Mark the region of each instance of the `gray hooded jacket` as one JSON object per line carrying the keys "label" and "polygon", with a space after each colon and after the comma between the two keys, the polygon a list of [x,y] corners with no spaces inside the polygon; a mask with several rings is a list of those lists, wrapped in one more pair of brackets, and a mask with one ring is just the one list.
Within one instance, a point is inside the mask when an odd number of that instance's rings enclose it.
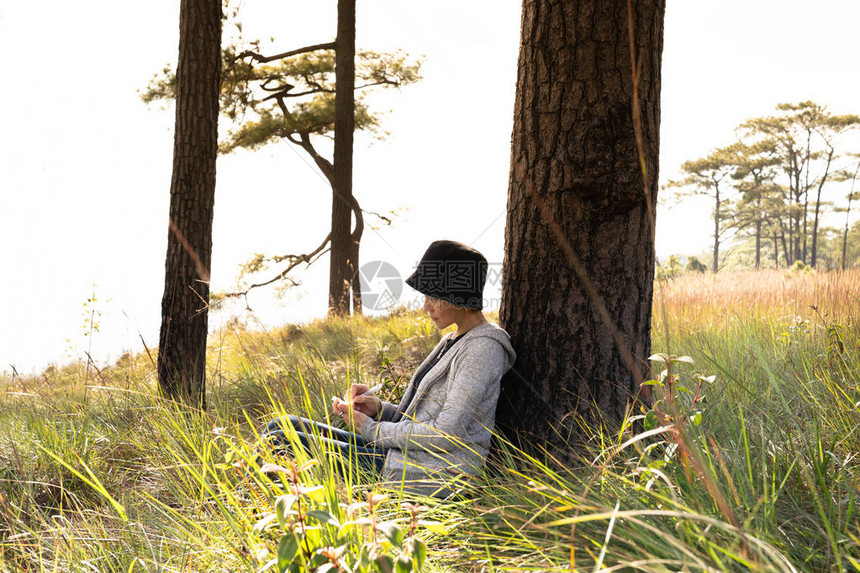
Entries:
{"label": "gray hooded jacket", "polygon": [[[514,363],[516,356],[507,333],[496,324],[487,323],[468,330],[461,338],[424,377],[416,391],[413,376],[398,406],[385,402],[376,419],[366,419],[361,428],[361,433],[367,440],[388,449],[382,477],[387,484],[429,495],[446,496],[452,492],[446,485],[454,477],[479,473],[487,454],[494,425],[501,378]],[[437,355],[454,334],[444,336],[416,372]]]}

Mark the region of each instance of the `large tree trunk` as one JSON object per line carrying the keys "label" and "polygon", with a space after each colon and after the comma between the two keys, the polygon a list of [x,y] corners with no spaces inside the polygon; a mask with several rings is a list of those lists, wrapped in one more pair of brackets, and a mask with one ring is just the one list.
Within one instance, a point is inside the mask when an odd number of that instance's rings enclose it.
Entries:
{"label": "large tree trunk", "polygon": [[209,276],[212,240],[212,226],[216,177],[218,102],[220,79],[221,0],[182,0],[180,8],[180,29],[179,52],[176,77],[176,111],[173,168],[170,198],[168,241],[158,360],[159,387],[165,396],[205,408],[205,366],[208,319]]}
{"label": "large tree trunk", "polygon": [[[638,66],[631,66],[627,4],[598,0],[524,0],[506,225],[501,324],[510,334],[519,359],[504,380],[497,418],[502,429],[534,435],[524,443],[564,445],[569,436],[578,434],[575,413],[594,421],[599,410],[608,420],[618,420],[638,394],[640,382],[648,375],[654,264],[654,213],[657,189],[660,112],[660,74],[665,0],[632,0],[633,35]],[[633,68],[639,70],[638,103],[634,95]],[[641,130],[643,165],[637,150],[637,128]]]}
{"label": "large tree trunk", "polygon": [[335,70],[336,80],[334,142],[334,164],[331,234],[329,298],[329,312],[338,315],[348,315],[350,310],[350,287],[356,271],[354,257],[357,251],[351,236],[352,200],[352,175],[354,124],[354,96],[355,74],[354,64],[355,48],[355,0],[338,0],[338,21],[335,45],[336,55]]}

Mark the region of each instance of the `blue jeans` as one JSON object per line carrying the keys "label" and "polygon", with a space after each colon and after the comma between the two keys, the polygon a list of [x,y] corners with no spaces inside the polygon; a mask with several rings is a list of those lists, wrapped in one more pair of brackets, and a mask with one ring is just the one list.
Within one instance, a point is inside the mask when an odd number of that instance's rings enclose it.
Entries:
{"label": "blue jeans", "polygon": [[[326,451],[331,451],[339,453],[335,465],[339,474],[345,477],[350,464],[354,462],[365,472],[377,475],[381,473],[385,459],[386,449],[374,446],[360,435],[343,430],[304,418],[290,415],[286,418],[286,422],[294,428],[300,442],[309,455],[312,455],[311,442],[317,442]],[[289,440],[286,436],[284,430],[283,419],[275,419],[267,425],[266,430],[261,434],[262,438],[270,440],[276,448],[289,448]]]}

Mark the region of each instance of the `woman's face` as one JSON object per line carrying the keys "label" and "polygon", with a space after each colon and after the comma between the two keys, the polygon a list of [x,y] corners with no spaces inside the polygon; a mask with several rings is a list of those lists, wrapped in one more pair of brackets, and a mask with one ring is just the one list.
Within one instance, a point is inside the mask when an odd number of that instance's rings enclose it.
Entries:
{"label": "woman's face", "polygon": [[443,329],[452,324],[454,324],[459,316],[458,312],[458,308],[452,305],[448,301],[425,295],[425,299],[423,309],[428,315],[438,329]]}

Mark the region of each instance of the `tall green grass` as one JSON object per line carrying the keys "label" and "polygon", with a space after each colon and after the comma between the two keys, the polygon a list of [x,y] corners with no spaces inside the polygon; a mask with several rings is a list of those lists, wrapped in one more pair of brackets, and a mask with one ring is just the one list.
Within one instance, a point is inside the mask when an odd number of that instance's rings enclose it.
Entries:
{"label": "tall green grass", "polygon": [[[417,530],[431,549],[424,570],[509,571],[847,571],[860,569],[860,376],[858,366],[860,274],[792,276],[770,274],[691,278],[660,285],[655,303],[653,351],[692,356],[694,364],[677,364],[682,383],[700,374],[717,378],[705,386],[699,421],[665,419],[647,433],[633,419],[647,412],[631,412],[631,421],[621,432],[584,426],[576,460],[520,451],[502,442],[483,476],[464,486],[461,498],[440,503],[426,498],[422,518],[439,524]],[[257,433],[270,418],[293,412],[324,420],[331,395],[342,394],[350,381],[385,381],[384,395],[394,401],[417,365],[441,335],[417,314],[400,313],[383,319],[333,319],[268,331],[225,330],[210,337],[209,412],[191,411],[158,399],[150,356],[127,356],[105,370],[85,372],[82,364],[46,370],[40,377],[0,379],[0,563],[9,571],[257,571],[277,556],[282,527],[260,524],[289,485],[281,474],[266,480],[250,468],[260,451]],[[325,452],[315,452],[322,464],[301,474],[306,485],[323,484],[321,505],[341,522],[348,520],[347,507],[365,500],[369,489],[357,477],[338,478]],[[410,516],[399,503],[415,499],[395,493],[378,511],[407,528]],[[360,526],[347,535],[358,548],[372,533]],[[689,407],[692,398],[681,392],[677,408]]]}

